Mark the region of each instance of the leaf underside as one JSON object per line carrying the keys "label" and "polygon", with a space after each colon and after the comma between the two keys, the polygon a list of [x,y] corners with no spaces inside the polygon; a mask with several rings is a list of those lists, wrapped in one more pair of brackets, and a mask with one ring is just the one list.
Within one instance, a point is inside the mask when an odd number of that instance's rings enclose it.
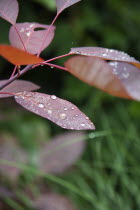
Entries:
{"label": "leaf underside", "polygon": [[138,68],[137,68],[133,65],[129,63],[122,62],[116,61],[110,61],[108,62],[104,60],[97,58],[89,56],[82,56],[78,55],[80,56],[75,56],[69,59],[65,62],[65,66],[68,70],[72,74],[77,77],[84,82],[96,87],[102,90],[111,94],[112,95],[124,98],[132,99],[136,100],[140,100],[140,87],[139,83],[140,79],[140,72]]}
{"label": "leaf underside", "polygon": [[49,95],[41,93],[33,92],[25,92],[27,91],[15,94],[15,99],[17,103],[18,103],[26,109],[38,115],[48,119],[50,120],[61,127],[66,129],[81,130],[90,130],[95,129],[94,125],[93,124],[86,115],[79,110],[76,106],[69,102],[65,100],[59,98],[53,95]]}

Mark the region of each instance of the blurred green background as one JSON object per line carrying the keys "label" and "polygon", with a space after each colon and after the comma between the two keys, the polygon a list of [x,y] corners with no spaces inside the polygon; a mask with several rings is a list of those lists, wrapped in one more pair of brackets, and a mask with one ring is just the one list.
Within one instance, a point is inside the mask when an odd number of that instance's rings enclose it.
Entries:
{"label": "blurred green background", "polygon": [[[46,179],[49,183],[54,191],[67,195],[73,202],[78,210],[125,210],[140,209],[140,169],[139,165],[140,161],[140,103],[138,102],[120,99],[109,95],[85,84],[72,76],[69,73],[43,66],[38,68],[22,77],[22,79],[26,79],[34,82],[42,87],[40,91],[49,94],[54,94],[61,98],[71,101],[81,109],[94,123],[96,127],[96,132],[108,131],[103,137],[92,138],[91,132],[88,132],[89,136],[86,142],[87,146],[84,153],[81,158],[76,164],[76,167],[70,172],[60,176],[60,180],[66,183],[57,182],[57,178],[50,181]],[[71,47],[88,46],[98,46],[117,49],[126,52],[140,61],[140,41],[139,37],[140,31],[140,0],[82,0],[82,1],[70,7],[62,13],[55,24],[56,28],[55,38],[51,44],[42,54],[43,59],[51,58],[69,52]],[[22,147],[28,152],[31,166],[35,164],[37,160],[37,149],[40,144],[56,134],[66,132],[65,130],[47,120],[33,114],[16,105],[12,99],[4,99],[0,101],[0,133],[9,136],[9,135],[16,136]],[[20,10],[19,16],[17,22],[36,22],[46,24],[50,24],[56,12],[54,0],[29,0],[27,1],[19,0]],[[1,33],[0,38],[0,43],[9,43],[8,38],[8,33],[10,24],[0,18]],[[13,66],[0,57],[1,64],[0,73],[0,79],[7,78],[11,73]],[[36,186],[29,174],[25,172],[25,184],[30,185],[34,188]],[[6,201],[10,209],[23,209],[17,205],[15,201]],[[21,199],[27,209],[31,209],[27,199]],[[66,58],[54,62],[62,66]],[[22,189],[21,182],[14,189]],[[75,186],[75,190],[70,186]],[[2,182],[8,183],[2,179]],[[32,176],[37,176],[33,173]]]}

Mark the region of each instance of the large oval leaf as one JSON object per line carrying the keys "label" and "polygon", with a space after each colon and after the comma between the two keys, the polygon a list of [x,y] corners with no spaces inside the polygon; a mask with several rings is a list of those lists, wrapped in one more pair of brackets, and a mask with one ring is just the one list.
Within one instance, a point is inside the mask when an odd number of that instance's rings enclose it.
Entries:
{"label": "large oval leaf", "polygon": [[0,56],[4,57],[6,59],[10,62],[15,65],[20,65],[37,64],[43,62],[43,59],[34,55],[31,54],[24,51],[11,46],[5,45],[0,45]]}
{"label": "large oval leaf", "polygon": [[[10,33],[9,33],[9,39],[10,39],[11,45],[15,46],[16,47],[20,49],[23,49],[23,44],[21,43],[21,39],[21,38],[24,44],[27,51],[28,52],[33,54],[37,54],[41,48],[42,46],[42,44],[44,40],[48,29],[49,27],[49,25],[39,24],[38,23],[17,23],[15,26],[16,26],[16,29],[15,28],[14,26],[11,26]],[[54,36],[54,30],[55,30],[55,27],[54,26],[50,29],[49,33],[46,39],[44,44],[42,50],[45,49],[51,42]],[[19,38],[19,34],[20,34],[21,39]],[[17,32],[16,29],[18,30],[19,34]],[[38,31],[37,29],[39,29]],[[35,31],[36,29],[37,31]]]}
{"label": "large oval leaf", "polygon": [[0,0],[0,17],[1,17],[6,20],[12,24],[15,24],[16,22],[16,21],[18,15],[19,9],[17,0]]}
{"label": "large oval leaf", "polygon": [[131,57],[127,54],[121,51],[116,50],[112,49],[103,48],[99,47],[80,47],[78,48],[71,48],[70,54],[78,54],[88,56],[92,56],[103,59],[104,60],[110,60],[121,61],[134,64],[136,67],[140,68],[140,62],[135,59],[136,58]]}
{"label": "large oval leaf", "polygon": [[120,97],[131,99],[140,100],[140,88],[139,84],[140,78],[140,73],[139,69],[134,66],[133,65],[128,63],[120,62],[115,61],[107,62],[98,58],[89,57],[81,56],[75,56],[66,61],[65,65],[69,72],[73,73],[72,74],[88,84],[96,87],[113,95]]}
{"label": "large oval leaf", "polygon": [[74,4],[82,0],[56,0],[57,10],[58,15],[60,13],[65,9]]}
{"label": "large oval leaf", "polygon": [[[40,88],[39,86],[31,82],[22,80],[16,80],[14,81],[10,84],[1,90],[0,92],[16,93],[18,92],[27,91],[31,91],[36,90]],[[13,95],[4,94],[0,94],[0,98],[10,97]],[[0,86],[4,84],[7,80],[1,80],[0,82]]]}
{"label": "large oval leaf", "polygon": [[33,205],[36,210],[76,210],[71,201],[65,197],[61,195],[53,193],[49,193],[42,195],[33,202]]}
{"label": "large oval leaf", "polygon": [[15,96],[15,100],[22,106],[28,110],[41,116],[50,120],[58,125],[63,128],[68,129],[82,130],[95,129],[94,125],[93,124],[86,115],[81,112],[76,106],[69,102],[65,100],[58,98],[57,97],[53,95],[49,95],[41,93],[33,92],[20,92],[22,93],[17,93]]}
{"label": "large oval leaf", "polygon": [[82,132],[74,131],[76,132],[69,132],[62,134],[59,135],[53,138],[50,142],[45,144],[41,150],[40,152],[39,161],[39,169],[46,173],[50,173],[59,174],[63,172],[67,169],[74,164],[81,155],[82,154],[85,147],[85,141],[84,143],[85,138],[86,138],[84,133]]}

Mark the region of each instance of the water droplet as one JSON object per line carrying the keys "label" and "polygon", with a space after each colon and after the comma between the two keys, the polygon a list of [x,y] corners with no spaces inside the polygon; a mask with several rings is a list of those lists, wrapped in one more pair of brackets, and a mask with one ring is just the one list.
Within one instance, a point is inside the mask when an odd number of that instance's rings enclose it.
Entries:
{"label": "water droplet", "polygon": [[30,31],[25,34],[29,37],[31,33],[31,31]]}
{"label": "water droplet", "polygon": [[58,116],[62,119],[65,119],[66,118],[66,114],[64,113],[62,113]]}
{"label": "water droplet", "polygon": [[87,120],[89,120],[89,117],[86,117]]}
{"label": "water droplet", "polygon": [[102,53],[103,56],[107,56],[107,54],[106,53]]}
{"label": "water droplet", "polygon": [[110,48],[110,52],[113,52],[115,50],[111,49]]}
{"label": "water droplet", "polygon": [[78,117],[77,113],[75,116]]}
{"label": "water droplet", "polygon": [[85,123],[82,123],[81,126],[84,127],[86,126]]}
{"label": "water droplet", "polygon": [[34,26],[34,24],[32,24],[29,26],[30,28]]}
{"label": "water droplet", "polygon": [[122,74],[123,78],[127,79],[129,77],[129,73],[127,72]]}
{"label": "water droplet", "polygon": [[54,66],[50,66],[52,70],[54,67]]}
{"label": "water droplet", "polygon": [[51,99],[56,100],[57,97],[54,95],[53,96],[52,94]]}
{"label": "water droplet", "polygon": [[80,51],[76,51],[76,54],[81,54],[81,52]]}
{"label": "water droplet", "polygon": [[69,109],[65,107],[64,110],[65,111],[67,111]]}
{"label": "water droplet", "polygon": [[20,33],[24,32],[24,28],[21,28],[20,32],[22,32]]}
{"label": "water droplet", "polygon": [[73,110],[74,110],[74,107],[70,108]]}
{"label": "water droplet", "polygon": [[39,109],[40,108],[44,108],[44,104],[38,104]]}
{"label": "water droplet", "polygon": [[48,110],[48,114],[52,114],[52,110]]}

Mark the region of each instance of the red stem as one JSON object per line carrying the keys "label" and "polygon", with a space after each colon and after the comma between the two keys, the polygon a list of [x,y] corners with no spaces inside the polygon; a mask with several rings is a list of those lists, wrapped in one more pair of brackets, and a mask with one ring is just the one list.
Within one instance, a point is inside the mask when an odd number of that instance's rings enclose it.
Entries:
{"label": "red stem", "polygon": [[16,94],[12,93],[4,92],[0,92],[0,94],[6,94],[14,96]]}
{"label": "red stem", "polygon": [[57,13],[54,19],[48,29],[46,33],[46,35],[43,42],[41,47],[37,55],[39,57],[40,54],[42,50],[47,37],[51,29],[54,24],[54,23],[58,17],[60,15],[58,14]]}
{"label": "red stem", "polygon": [[27,52],[26,48],[22,39],[18,30],[15,25],[13,25],[19,37],[25,51]]}
{"label": "red stem", "polygon": [[67,71],[67,68],[57,65],[49,63],[44,63],[44,65],[46,65],[57,68],[63,70]]}

